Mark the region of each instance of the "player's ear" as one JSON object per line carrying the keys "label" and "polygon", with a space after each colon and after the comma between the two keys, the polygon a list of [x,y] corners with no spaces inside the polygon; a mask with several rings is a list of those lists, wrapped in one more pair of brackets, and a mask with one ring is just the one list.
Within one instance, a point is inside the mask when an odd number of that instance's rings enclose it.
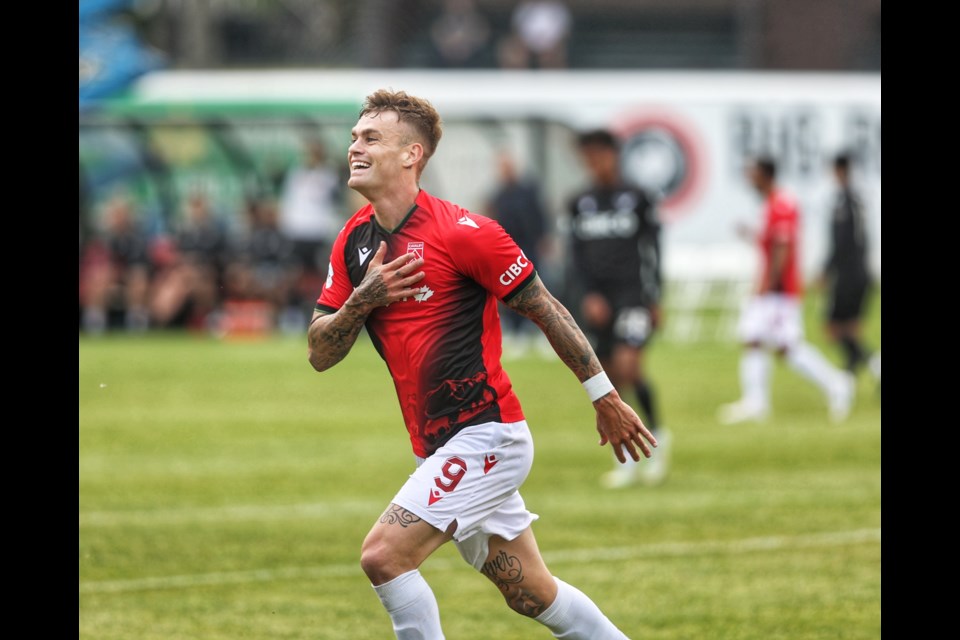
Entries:
{"label": "player's ear", "polygon": [[423,157],[424,153],[423,145],[418,141],[408,144],[404,152],[403,163],[404,168],[416,167]]}

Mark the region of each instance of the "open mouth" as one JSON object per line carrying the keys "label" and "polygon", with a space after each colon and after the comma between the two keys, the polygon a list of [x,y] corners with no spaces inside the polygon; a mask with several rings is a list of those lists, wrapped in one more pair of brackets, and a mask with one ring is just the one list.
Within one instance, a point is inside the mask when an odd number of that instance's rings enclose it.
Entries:
{"label": "open mouth", "polygon": [[350,166],[352,171],[356,171],[366,169],[370,167],[369,163],[362,161],[353,161]]}

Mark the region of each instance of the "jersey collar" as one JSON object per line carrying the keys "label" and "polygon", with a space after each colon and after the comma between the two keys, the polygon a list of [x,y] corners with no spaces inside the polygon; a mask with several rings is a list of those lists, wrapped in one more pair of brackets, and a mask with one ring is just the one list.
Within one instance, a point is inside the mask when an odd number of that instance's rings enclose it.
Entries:
{"label": "jersey collar", "polygon": [[421,196],[425,195],[425,192],[421,189],[418,193],[414,203],[395,228],[391,230],[387,230],[381,226],[374,215],[372,218],[374,224],[383,231],[389,234],[394,234],[400,231],[401,229],[408,221],[420,205]]}

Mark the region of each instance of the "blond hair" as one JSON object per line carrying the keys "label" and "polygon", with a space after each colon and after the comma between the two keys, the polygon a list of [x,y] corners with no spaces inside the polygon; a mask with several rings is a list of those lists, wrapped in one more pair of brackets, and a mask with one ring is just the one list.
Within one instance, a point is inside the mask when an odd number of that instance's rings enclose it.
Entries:
{"label": "blond hair", "polygon": [[409,95],[403,91],[392,91],[385,89],[380,89],[366,97],[360,111],[360,117],[367,115],[377,115],[386,111],[394,111],[398,116],[399,121],[410,126],[423,144],[424,154],[417,168],[418,178],[429,159],[434,153],[442,135],[442,124],[439,114],[430,102],[424,99]]}

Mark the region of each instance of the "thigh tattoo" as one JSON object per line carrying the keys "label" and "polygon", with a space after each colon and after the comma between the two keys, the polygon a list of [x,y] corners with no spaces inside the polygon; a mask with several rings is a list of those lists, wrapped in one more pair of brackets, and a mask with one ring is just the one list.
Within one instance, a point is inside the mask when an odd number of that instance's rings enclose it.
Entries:
{"label": "thigh tattoo", "polygon": [[404,528],[421,521],[422,519],[404,508],[397,505],[390,505],[382,515],[378,521],[382,524],[389,525],[398,524]]}
{"label": "thigh tattoo", "polygon": [[523,581],[523,574],[521,561],[515,556],[509,556],[502,549],[496,557],[483,564],[481,572],[493,581],[499,588],[505,592],[509,589],[510,585],[518,584]]}

